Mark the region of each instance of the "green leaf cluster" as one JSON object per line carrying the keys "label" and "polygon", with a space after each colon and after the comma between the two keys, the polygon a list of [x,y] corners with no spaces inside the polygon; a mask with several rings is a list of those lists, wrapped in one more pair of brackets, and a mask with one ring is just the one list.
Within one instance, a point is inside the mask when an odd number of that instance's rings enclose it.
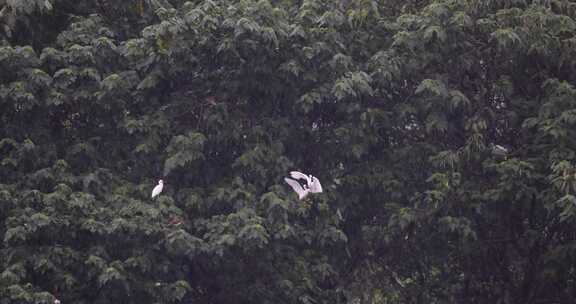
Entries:
{"label": "green leaf cluster", "polygon": [[[576,102],[576,11],[572,1],[479,1],[433,0],[427,1],[211,0],[0,1],[0,304],[34,303],[122,303],[570,303],[574,297],[576,243]],[[318,176],[325,191],[300,202],[282,179],[293,169]],[[150,192],[159,179],[165,180],[162,194],[151,200]],[[496,145],[506,147],[507,153],[493,153]]]}

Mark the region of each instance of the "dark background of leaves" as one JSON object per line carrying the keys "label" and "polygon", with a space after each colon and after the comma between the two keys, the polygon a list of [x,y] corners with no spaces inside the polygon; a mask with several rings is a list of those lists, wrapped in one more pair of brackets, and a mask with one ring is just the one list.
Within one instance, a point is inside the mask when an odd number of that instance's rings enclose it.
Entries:
{"label": "dark background of leaves", "polygon": [[[136,0],[0,0],[0,303],[51,303],[56,296],[64,303],[572,303],[576,295],[576,135],[576,25],[574,1],[487,0],[385,1],[260,0],[220,1]],[[321,180],[326,192],[300,203],[281,179],[293,168],[312,173]],[[160,177],[166,182],[164,193],[154,201],[148,195]],[[490,153],[494,144],[505,145],[511,152],[506,156]],[[169,225],[175,216],[184,219],[181,226]]]}

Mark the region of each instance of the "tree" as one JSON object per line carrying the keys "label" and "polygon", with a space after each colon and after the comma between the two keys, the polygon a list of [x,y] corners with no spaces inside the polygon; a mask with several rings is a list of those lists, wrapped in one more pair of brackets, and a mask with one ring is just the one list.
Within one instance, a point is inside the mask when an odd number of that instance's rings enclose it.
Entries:
{"label": "tree", "polygon": [[[575,98],[573,48],[575,29],[573,5],[567,1],[253,1],[88,1],[79,3],[63,1],[0,2],[0,18],[6,19],[0,52],[0,174],[0,303],[43,303],[58,298],[64,303],[461,303],[569,303],[574,296],[575,211],[573,120]],[[281,179],[294,168],[319,176],[325,192],[301,203]],[[149,193],[160,177],[165,181],[164,193],[152,200]],[[508,153],[492,154],[493,145],[506,145]]]}

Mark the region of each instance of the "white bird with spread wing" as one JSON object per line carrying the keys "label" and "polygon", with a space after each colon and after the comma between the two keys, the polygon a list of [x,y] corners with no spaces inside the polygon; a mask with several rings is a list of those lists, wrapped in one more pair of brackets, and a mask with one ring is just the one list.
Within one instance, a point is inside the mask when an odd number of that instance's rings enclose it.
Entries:
{"label": "white bird with spread wing", "polygon": [[[322,187],[318,179],[311,175],[307,175],[303,173],[296,171],[291,171],[290,174],[291,178],[283,178],[292,188],[298,195],[300,200],[304,198],[310,193],[319,193],[323,192]],[[305,180],[305,185],[302,185],[296,180],[301,179]]]}
{"label": "white bird with spread wing", "polygon": [[152,197],[153,198],[161,193],[163,189],[163,180],[159,180],[158,185],[155,186],[152,192],[151,198]]}

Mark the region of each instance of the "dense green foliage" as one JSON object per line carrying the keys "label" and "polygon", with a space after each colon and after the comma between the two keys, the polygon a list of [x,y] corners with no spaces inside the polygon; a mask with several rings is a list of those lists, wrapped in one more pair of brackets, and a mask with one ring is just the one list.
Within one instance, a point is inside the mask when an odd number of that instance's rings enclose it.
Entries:
{"label": "dense green foliage", "polygon": [[[52,303],[55,296],[65,303],[570,303],[576,295],[576,5],[574,1],[487,0],[350,0],[346,1],[298,0],[106,0],[0,0],[0,303]],[[293,168],[319,177],[325,191],[302,202],[281,179]],[[165,181],[164,193],[152,201],[149,194],[159,178]],[[508,155],[492,154],[494,144],[509,148]]]}

